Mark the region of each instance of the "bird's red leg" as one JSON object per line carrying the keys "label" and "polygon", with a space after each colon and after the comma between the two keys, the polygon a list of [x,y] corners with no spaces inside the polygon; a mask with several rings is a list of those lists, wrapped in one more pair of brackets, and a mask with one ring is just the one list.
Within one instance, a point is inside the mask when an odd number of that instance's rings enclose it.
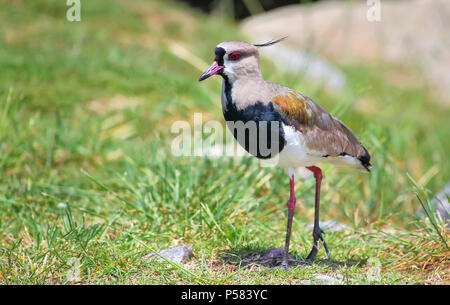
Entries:
{"label": "bird's red leg", "polygon": [[322,234],[323,232],[320,227],[319,222],[319,216],[320,194],[320,190],[322,178],[322,172],[320,168],[315,166],[310,166],[306,168],[313,172],[316,182],[315,206],[315,213],[313,233],[313,237],[314,241],[313,243],[313,247],[310,253],[307,257],[307,260],[314,260],[317,254],[319,245],[319,238],[323,244],[327,254],[328,258],[330,258],[330,254],[327,246],[323,238]]}
{"label": "bird's red leg", "polygon": [[290,198],[287,203],[288,213],[288,219],[286,236],[285,251],[283,259],[282,264],[287,270],[288,266],[288,256],[290,240],[292,224],[296,201],[295,192],[294,181],[294,177],[293,173],[291,178],[290,176]]}

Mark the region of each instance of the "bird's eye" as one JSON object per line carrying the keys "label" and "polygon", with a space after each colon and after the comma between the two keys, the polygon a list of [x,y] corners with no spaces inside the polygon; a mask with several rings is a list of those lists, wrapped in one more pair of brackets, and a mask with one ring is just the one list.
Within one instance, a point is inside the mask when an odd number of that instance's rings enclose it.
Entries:
{"label": "bird's eye", "polygon": [[233,53],[229,55],[229,59],[232,61],[236,61],[240,59],[241,55],[240,53],[236,52]]}

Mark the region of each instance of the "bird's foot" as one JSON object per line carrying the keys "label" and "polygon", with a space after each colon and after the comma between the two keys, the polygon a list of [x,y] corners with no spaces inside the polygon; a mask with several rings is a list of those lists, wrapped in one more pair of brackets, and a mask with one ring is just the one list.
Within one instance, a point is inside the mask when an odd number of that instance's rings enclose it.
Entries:
{"label": "bird's foot", "polygon": [[317,226],[315,226],[313,232],[313,237],[314,241],[313,243],[313,247],[311,251],[307,257],[306,260],[310,261],[314,260],[318,252],[319,243],[319,239],[321,241],[325,249],[328,259],[331,259],[331,256],[329,250],[323,237],[324,232],[323,232],[321,228]]}

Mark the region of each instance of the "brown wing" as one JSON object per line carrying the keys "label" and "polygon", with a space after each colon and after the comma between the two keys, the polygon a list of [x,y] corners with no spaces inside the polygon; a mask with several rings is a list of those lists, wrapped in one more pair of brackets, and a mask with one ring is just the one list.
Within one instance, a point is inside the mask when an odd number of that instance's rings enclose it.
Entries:
{"label": "brown wing", "polygon": [[294,91],[288,91],[287,93],[276,96],[271,101],[287,123],[294,127],[304,135],[306,145],[308,149],[315,151],[325,156],[331,156],[335,157],[339,156],[348,155],[352,156],[360,160],[363,166],[367,169],[371,168],[370,161],[370,155],[353,133],[342,122],[328,114],[324,109],[309,98]]}

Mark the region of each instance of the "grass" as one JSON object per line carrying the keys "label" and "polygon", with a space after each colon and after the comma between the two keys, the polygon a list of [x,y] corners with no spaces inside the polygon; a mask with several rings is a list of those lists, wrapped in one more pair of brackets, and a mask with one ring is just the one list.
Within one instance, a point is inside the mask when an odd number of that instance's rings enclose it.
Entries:
{"label": "grass", "polygon": [[[202,66],[209,64],[214,46],[220,41],[243,38],[235,24],[218,16],[208,17],[178,4],[155,1],[82,1],[82,22],[72,24],[65,19],[66,6],[63,1],[3,1],[0,16],[0,256],[0,283],[7,284],[293,284],[312,279],[318,274],[329,275],[349,284],[449,284],[449,261],[448,232],[429,206],[430,198],[449,181],[449,111],[436,100],[414,67],[362,66],[354,62],[341,66],[349,81],[344,93],[333,94],[297,75],[288,75],[264,60],[262,64],[264,75],[310,96],[351,127],[373,155],[373,169],[370,175],[324,167],[321,220],[335,220],[351,228],[341,232],[327,232],[325,237],[333,257],[328,261],[322,248],[314,264],[301,263],[287,271],[244,263],[247,256],[263,253],[271,248],[283,246],[289,183],[283,170],[260,167],[254,159],[176,157],[171,154],[170,123],[181,119],[192,121],[193,112],[201,112],[209,119],[222,120],[220,104],[220,80],[197,83]],[[301,261],[311,248],[311,232],[304,227],[313,219],[314,182],[309,177],[297,182],[298,207],[294,221],[291,251]],[[191,245],[195,256],[188,264],[160,263],[143,259],[144,254],[181,244]],[[200,60],[190,63],[172,49],[175,42]],[[422,205],[430,216],[418,219],[416,212]],[[398,82],[398,74],[413,76],[413,82]]]}

